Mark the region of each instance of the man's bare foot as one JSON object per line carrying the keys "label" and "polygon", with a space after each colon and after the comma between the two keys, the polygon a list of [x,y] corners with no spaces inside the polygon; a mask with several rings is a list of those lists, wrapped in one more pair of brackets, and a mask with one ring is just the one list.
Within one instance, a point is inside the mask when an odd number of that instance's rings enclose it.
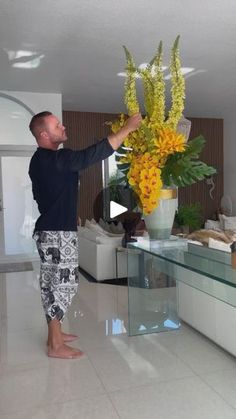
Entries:
{"label": "man's bare foot", "polygon": [[[62,332],[62,336],[63,342],[72,342],[80,338],[79,337],[79,336],[71,334],[67,334]],[[47,339],[47,346],[49,345],[49,341]]]}
{"label": "man's bare foot", "polygon": [[62,337],[64,342],[71,342],[76,340],[79,339],[79,336],[71,334],[69,334],[62,332]]}
{"label": "man's bare foot", "polygon": [[53,348],[49,347],[48,350],[48,356],[51,357],[65,359],[76,359],[80,358],[80,357],[85,354],[80,350],[79,349],[75,349],[64,344],[63,345],[57,348]]}

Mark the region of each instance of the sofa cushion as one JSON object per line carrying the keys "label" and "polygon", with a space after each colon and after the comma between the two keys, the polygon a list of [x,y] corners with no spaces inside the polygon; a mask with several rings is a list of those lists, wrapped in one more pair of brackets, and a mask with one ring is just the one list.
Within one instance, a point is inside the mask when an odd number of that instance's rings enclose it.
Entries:
{"label": "sofa cushion", "polygon": [[96,233],[98,234],[96,235],[107,236],[107,232],[105,231],[104,230],[100,225],[95,222],[95,223],[88,220],[86,220],[85,223],[85,228],[87,228],[92,231]]}
{"label": "sofa cushion", "polygon": [[124,233],[119,234],[115,233],[108,233],[107,231],[107,237],[111,237],[112,239],[112,237],[117,238],[125,236],[124,235]]}
{"label": "sofa cushion", "polygon": [[[86,218],[85,224],[85,228],[87,228],[92,231],[93,231],[99,235],[99,236],[108,237],[123,237],[124,232],[118,233],[109,232],[106,230],[99,224],[93,219],[91,221],[87,219]],[[109,224],[104,222],[103,226],[104,225]],[[121,228],[118,226],[114,226],[117,227],[118,227],[119,230]],[[114,228],[113,230],[115,230]],[[122,227],[122,224],[121,225]]]}
{"label": "sofa cushion", "polygon": [[78,237],[79,236],[83,236],[84,231],[84,227],[80,226],[77,226]]}
{"label": "sofa cushion", "polygon": [[113,235],[112,237],[100,234],[93,230],[86,227],[78,227],[78,235],[79,237],[83,237],[98,244],[109,244],[113,246],[117,246],[121,245],[121,242],[123,235]]}
{"label": "sofa cushion", "polygon": [[97,243],[97,241],[99,237],[98,233],[95,233],[97,232],[91,230],[86,227],[84,227],[83,230],[82,237],[86,238],[88,240],[93,241]]}
{"label": "sofa cushion", "polygon": [[117,235],[114,237],[106,237],[98,236],[97,239],[97,243],[104,244],[108,244],[118,246],[120,246],[122,241],[122,237],[117,237]]}

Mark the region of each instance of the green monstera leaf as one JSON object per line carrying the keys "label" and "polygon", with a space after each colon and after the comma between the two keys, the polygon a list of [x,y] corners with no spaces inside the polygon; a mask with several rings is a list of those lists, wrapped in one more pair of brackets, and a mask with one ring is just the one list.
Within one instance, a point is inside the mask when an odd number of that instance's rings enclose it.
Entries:
{"label": "green monstera leaf", "polygon": [[216,173],[216,169],[210,166],[199,160],[199,156],[205,143],[205,140],[203,136],[199,136],[194,139],[189,141],[187,145],[186,150],[182,153],[176,153],[169,156],[163,169],[161,175],[163,183],[167,186],[175,185],[179,187],[187,186],[193,184],[210,176]]}

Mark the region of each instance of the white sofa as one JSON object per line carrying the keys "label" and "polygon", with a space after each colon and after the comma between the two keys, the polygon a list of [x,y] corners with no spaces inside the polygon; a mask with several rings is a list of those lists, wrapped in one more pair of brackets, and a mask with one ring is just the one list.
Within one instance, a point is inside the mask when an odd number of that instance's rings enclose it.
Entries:
{"label": "white sofa", "polygon": [[125,250],[117,252],[117,248],[121,247],[121,243],[123,234],[109,236],[106,232],[98,231],[99,228],[92,230],[87,227],[78,227],[79,249],[79,263],[80,267],[98,281],[127,277],[127,255]]}

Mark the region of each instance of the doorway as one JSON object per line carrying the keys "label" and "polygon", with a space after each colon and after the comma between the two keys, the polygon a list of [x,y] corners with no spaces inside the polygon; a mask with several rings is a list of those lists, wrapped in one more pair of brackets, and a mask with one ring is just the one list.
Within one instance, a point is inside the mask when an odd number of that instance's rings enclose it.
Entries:
{"label": "doorway", "polygon": [[33,260],[37,255],[36,247],[32,238],[32,234],[35,222],[39,215],[36,203],[33,200],[31,182],[28,173],[29,162],[36,148],[28,146],[22,150],[13,149],[3,150],[3,147],[0,147],[0,261],[5,262],[10,262],[26,260]]}

